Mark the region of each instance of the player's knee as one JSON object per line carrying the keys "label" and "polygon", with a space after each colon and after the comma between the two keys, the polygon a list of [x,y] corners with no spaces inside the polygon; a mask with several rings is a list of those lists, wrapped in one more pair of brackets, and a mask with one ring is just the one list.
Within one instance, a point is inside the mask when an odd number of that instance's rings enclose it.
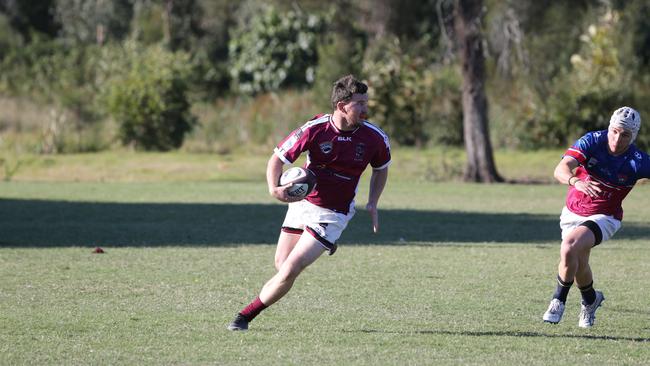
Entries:
{"label": "player's knee", "polygon": [[284,262],[279,269],[278,275],[279,275],[282,281],[293,281],[301,273],[302,269],[302,268],[296,265],[290,263]]}
{"label": "player's knee", "polygon": [[274,264],[276,269],[277,270],[279,271],[286,258],[282,258],[276,257],[275,260]]}
{"label": "player's knee", "polygon": [[563,240],[561,247],[561,256],[568,258],[580,258],[586,251],[584,243],[582,243],[576,238],[571,237]]}

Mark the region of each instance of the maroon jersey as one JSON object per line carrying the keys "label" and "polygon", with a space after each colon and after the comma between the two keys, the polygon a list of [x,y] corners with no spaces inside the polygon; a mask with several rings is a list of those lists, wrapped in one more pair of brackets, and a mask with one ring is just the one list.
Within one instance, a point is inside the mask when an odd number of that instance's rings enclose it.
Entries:
{"label": "maroon jersey", "polygon": [[318,206],[347,214],[354,205],[354,199],[361,174],[369,164],[376,170],[384,169],[388,167],[391,161],[390,148],[388,137],[381,129],[366,121],[353,131],[342,131],[335,127],[330,114],[319,115],[291,133],[274,150],[275,154],[286,164],[292,164],[302,152],[307,151],[308,155],[305,167],[311,170],[317,177],[317,183],[315,189],[304,199]]}

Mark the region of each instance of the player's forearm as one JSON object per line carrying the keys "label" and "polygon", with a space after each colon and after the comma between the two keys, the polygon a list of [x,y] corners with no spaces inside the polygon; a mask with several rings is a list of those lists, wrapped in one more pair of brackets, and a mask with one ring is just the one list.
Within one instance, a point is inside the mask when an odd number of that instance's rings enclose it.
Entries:
{"label": "player's forearm", "polygon": [[275,154],[272,155],[267,164],[266,176],[267,180],[268,189],[270,194],[273,195],[274,188],[278,186],[279,179],[282,172],[282,168],[284,164]]}
{"label": "player's forearm", "polygon": [[559,183],[563,184],[567,184],[571,185],[575,184],[576,179],[573,171],[577,166],[577,162],[571,158],[564,157],[556,167],[554,171],[554,176]]}
{"label": "player's forearm", "polygon": [[388,168],[378,170],[373,170],[370,180],[369,195],[368,202],[375,205],[377,204],[386,184],[388,175]]}

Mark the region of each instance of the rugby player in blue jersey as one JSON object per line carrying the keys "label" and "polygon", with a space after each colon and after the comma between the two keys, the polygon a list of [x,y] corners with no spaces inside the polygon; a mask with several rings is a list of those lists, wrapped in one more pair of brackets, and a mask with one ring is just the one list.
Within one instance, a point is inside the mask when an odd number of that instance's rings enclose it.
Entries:
{"label": "rugby player in blue jersey", "polygon": [[588,328],[594,325],[596,311],[605,299],[603,293],[594,289],[592,272],[589,263],[590,252],[592,248],[609,239],[620,229],[623,216],[622,201],[640,178],[650,178],[650,156],[639,149],[633,143],[639,131],[641,120],[639,113],[631,107],[621,107],[613,113],[607,130],[589,132],[576,141],[566,152],[554,171],[555,178],[561,183],[569,186],[565,205],[560,218],[560,226],[562,230],[562,239],[556,289],[547,311],[543,314],[543,321],[557,324],[562,318],[568,293],[574,282],[581,291],[582,302],[578,325],[584,328]]}

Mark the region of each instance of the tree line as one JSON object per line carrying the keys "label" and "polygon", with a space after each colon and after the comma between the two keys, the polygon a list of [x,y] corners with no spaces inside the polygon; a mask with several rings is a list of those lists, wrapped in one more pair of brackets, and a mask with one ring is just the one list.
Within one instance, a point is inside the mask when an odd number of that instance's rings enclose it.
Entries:
{"label": "tree line", "polygon": [[[469,24],[477,32],[483,65],[480,77],[485,96],[483,116],[483,135],[493,131],[487,142],[501,148],[530,149],[564,146],[585,130],[606,128],[609,114],[619,105],[633,105],[647,117],[650,69],[650,7],[644,0],[585,0],[563,1],[541,0],[495,0],[473,1],[443,0],[338,0],[327,2],[312,0],[114,0],[0,0],[0,94],[53,104],[70,115],[77,129],[82,129],[110,118],[119,122],[118,141],[137,148],[166,150],[181,147],[184,135],[200,122],[191,114],[191,103],[296,90],[314,93],[314,105],[325,109],[332,80],[351,72],[368,81],[371,88],[373,120],[386,129],[396,144],[410,146],[463,145],[474,131],[463,129],[463,79],[462,44],[458,42],[458,9],[464,4],[476,12]],[[650,142],[648,130],[643,128],[637,142],[644,147]]]}

